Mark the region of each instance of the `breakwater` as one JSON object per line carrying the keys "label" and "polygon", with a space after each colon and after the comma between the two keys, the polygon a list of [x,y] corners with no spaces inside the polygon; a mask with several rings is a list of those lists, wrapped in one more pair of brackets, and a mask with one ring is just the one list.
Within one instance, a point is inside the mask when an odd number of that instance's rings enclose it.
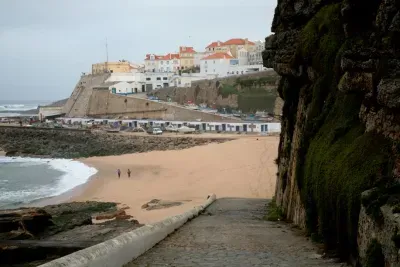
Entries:
{"label": "breakwater", "polygon": [[137,136],[129,134],[108,134],[110,133],[82,130],[60,129],[30,128],[26,127],[0,127],[0,150],[5,151],[7,156],[36,156],[58,158],[73,158],[97,156],[119,155],[130,153],[138,153],[159,150],[176,150],[183,149],[215,142],[224,142],[230,139],[212,138],[170,137],[142,136]]}

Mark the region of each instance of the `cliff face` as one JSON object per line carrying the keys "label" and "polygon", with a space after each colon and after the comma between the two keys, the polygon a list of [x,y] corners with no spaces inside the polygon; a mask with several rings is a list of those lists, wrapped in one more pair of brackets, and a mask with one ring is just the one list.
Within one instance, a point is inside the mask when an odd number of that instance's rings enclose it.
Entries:
{"label": "cliff face", "polygon": [[281,77],[277,91],[284,100],[282,128],[278,162],[279,170],[276,192],[276,201],[288,219],[306,229],[312,237],[322,241],[328,249],[336,249],[341,258],[357,260],[364,266],[399,266],[400,261],[397,252],[400,246],[398,231],[400,227],[399,213],[400,193],[398,184],[400,173],[400,1],[390,0],[382,1],[378,0],[364,1],[358,0],[332,1],[278,0],[272,27],[274,34],[266,39],[266,49],[263,54],[265,67],[273,67]]}

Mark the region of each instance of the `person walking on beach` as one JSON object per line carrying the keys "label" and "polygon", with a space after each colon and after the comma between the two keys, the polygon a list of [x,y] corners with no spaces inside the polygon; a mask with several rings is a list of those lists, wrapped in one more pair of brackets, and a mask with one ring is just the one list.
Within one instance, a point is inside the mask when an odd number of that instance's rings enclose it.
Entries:
{"label": "person walking on beach", "polygon": [[128,168],[127,175],[128,173],[128,178],[130,178],[131,174],[130,168],[129,170]]}
{"label": "person walking on beach", "polygon": [[121,173],[120,169],[117,169],[117,174],[119,179],[121,174]]}

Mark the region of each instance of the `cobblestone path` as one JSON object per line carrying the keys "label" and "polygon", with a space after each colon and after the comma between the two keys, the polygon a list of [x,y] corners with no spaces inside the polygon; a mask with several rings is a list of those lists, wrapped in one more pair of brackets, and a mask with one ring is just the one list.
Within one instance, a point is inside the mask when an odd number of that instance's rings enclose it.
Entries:
{"label": "cobblestone path", "polygon": [[339,267],[343,264],[335,263],[331,260],[321,259],[312,243],[284,223],[267,222],[261,219],[265,213],[266,200],[254,199],[219,199],[210,206],[204,214],[189,222],[175,232],[146,253],[127,265],[127,267],[140,266],[211,266],[220,267],[227,266],[231,267],[236,266],[244,267],[251,266],[286,267]]}

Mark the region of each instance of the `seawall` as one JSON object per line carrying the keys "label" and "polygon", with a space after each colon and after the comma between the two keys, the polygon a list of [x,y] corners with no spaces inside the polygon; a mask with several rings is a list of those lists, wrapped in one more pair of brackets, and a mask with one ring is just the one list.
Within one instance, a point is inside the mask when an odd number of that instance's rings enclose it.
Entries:
{"label": "seawall", "polygon": [[213,193],[202,206],[195,207],[180,215],[170,217],[157,223],[144,226],[140,228],[121,235],[117,237],[96,245],[73,253],[40,266],[41,267],[59,267],[63,266],[86,267],[99,267],[97,266],[121,267],[138,257],[144,253],[188,221],[196,217],[210,205],[215,201],[216,197]]}
{"label": "seawall", "polygon": [[112,118],[127,117],[134,119],[139,119],[146,118],[151,119],[174,120],[188,121],[199,119],[203,121],[230,121],[234,122],[239,120],[235,118],[229,118],[214,114],[207,113],[167,104],[139,98],[122,96],[110,93],[108,90],[100,89],[93,89],[89,100],[87,112],[84,114],[90,117]]}
{"label": "seawall", "polygon": [[200,145],[204,145],[213,142],[223,142],[230,139],[206,138],[173,137],[137,136],[126,134],[122,134],[95,132],[84,130],[31,128],[27,127],[8,127],[2,126],[0,129],[0,149],[6,152],[9,156],[14,155],[45,156],[57,158],[72,158],[96,156],[118,155],[129,153],[138,153],[156,150],[178,150]]}

